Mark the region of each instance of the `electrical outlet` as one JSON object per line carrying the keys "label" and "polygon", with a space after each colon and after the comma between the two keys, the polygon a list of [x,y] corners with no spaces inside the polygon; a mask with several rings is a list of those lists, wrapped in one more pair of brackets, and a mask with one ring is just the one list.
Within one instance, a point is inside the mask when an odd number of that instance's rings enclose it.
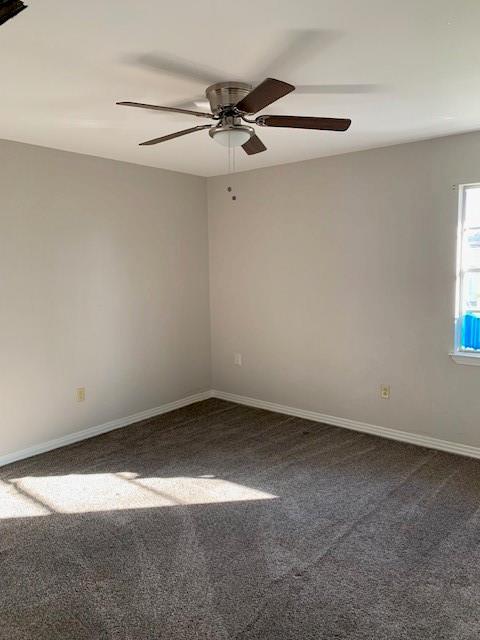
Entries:
{"label": "electrical outlet", "polygon": [[390,399],[390,385],[382,384],[380,387],[380,395],[381,399],[387,400]]}
{"label": "electrical outlet", "polygon": [[234,365],[241,367],[242,365],[242,354],[238,353],[234,353]]}
{"label": "electrical outlet", "polygon": [[80,387],[82,388],[77,388],[76,392],[76,396],[77,402],[84,402],[86,398],[86,392],[84,387]]}

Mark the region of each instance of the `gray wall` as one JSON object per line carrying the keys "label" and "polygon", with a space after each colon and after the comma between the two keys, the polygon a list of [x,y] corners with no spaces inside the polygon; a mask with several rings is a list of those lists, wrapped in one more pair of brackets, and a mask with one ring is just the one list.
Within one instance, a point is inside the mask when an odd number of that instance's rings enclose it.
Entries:
{"label": "gray wall", "polygon": [[[210,340],[208,295],[208,243],[205,180],[196,177],[9,142],[0,142],[0,456],[54,438],[165,403],[210,388]],[[75,388],[86,386],[87,402],[76,403]]]}
{"label": "gray wall", "polygon": [[[213,388],[360,421],[480,446],[480,368],[455,365],[448,356],[453,340],[457,196],[452,184],[480,181],[480,134],[476,133],[276,167],[208,180],[210,257],[210,326],[209,307],[207,209],[205,180],[201,178],[9,142],[0,142],[0,456],[210,388],[210,327],[212,338]],[[378,386],[391,383],[392,399],[381,401]],[[74,389],[85,385],[88,400],[77,404]],[[243,367],[232,364],[235,351],[243,354]],[[237,201],[225,189],[232,184]]]}
{"label": "gray wall", "polygon": [[[327,414],[480,446],[480,368],[455,365],[447,355],[452,348],[455,283],[457,196],[452,184],[480,181],[480,133],[476,133],[322,159],[210,179],[208,183],[210,251],[213,385],[217,389]],[[389,383],[393,392],[389,401],[379,399],[379,384]],[[243,353],[243,367],[233,365],[233,352]],[[225,188],[230,184],[238,198],[234,203]]]}

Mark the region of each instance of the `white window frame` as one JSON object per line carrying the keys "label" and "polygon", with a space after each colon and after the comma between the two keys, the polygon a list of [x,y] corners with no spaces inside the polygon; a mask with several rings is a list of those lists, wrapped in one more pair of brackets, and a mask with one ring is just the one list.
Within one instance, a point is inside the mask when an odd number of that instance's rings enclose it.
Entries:
{"label": "white window frame", "polygon": [[[466,199],[465,195],[468,189],[476,188],[480,188],[480,183],[458,184],[458,215],[457,238],[457,260],[456,283],[455,319],[454,328],[454,350],[450,355],[456,364],[463,364],[476,366],[480,366],[480,353],[469,351],[461,348],[461,337],[463,314],[463,290],[464,276],[465,272],[462,267],[463,263],[463,241],[465,229],[465,218],[466,214],[465,207]],[[480,269],[472,269],[468,271],[475,271],[479,273]]]}

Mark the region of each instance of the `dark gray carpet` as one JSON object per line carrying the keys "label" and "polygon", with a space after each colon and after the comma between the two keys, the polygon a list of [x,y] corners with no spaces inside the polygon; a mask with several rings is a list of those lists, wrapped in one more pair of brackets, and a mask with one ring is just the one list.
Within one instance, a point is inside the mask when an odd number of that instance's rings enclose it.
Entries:
{"label": "dark gray carpet", "polygon": [[242,640],[359,639],[363,640],[476,639],[480,638],[480,462],[217,400],[209,400],[0,470],[4,506],[0,523],[0,638],[10,640],[175,639]]}

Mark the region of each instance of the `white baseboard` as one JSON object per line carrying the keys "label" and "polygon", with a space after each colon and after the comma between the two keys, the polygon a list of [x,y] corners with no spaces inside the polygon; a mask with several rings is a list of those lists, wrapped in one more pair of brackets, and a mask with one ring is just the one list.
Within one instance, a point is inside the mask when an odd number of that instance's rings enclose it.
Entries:
{"label": "white baseboard", "polygon": [[249,406],[285,414],[386,438],[473,458],[480,458],[480,448],[404,431],[377,426],[362,422],[301,409],[217,390],[211,390],[192,395],[157,407],[70,434],[18,451],[0,457],[0,467],[24,459],[61,447],[76,443],[119,428],[125,427],[140,421],[213,397]]}
{"label": "white baseboard", "polygon": [[120,428],[125,427],[132,424],[206,399],[211,398],[211,392],[207,391],[193,395],[150,409],[122,418],[117,419],[70,434],[18,451],[0,457],[0,467],[27,458],[58,448],[72,444]]}
{"label": "white baseboard", "polygon": [[264,409],[327,424],[403,442],[474,458],[480,458],[480,448],[404,431],[382,427],[348,419],[296,408],[217,390],[212,390],[211,397],[217,398],[248,406]]}

